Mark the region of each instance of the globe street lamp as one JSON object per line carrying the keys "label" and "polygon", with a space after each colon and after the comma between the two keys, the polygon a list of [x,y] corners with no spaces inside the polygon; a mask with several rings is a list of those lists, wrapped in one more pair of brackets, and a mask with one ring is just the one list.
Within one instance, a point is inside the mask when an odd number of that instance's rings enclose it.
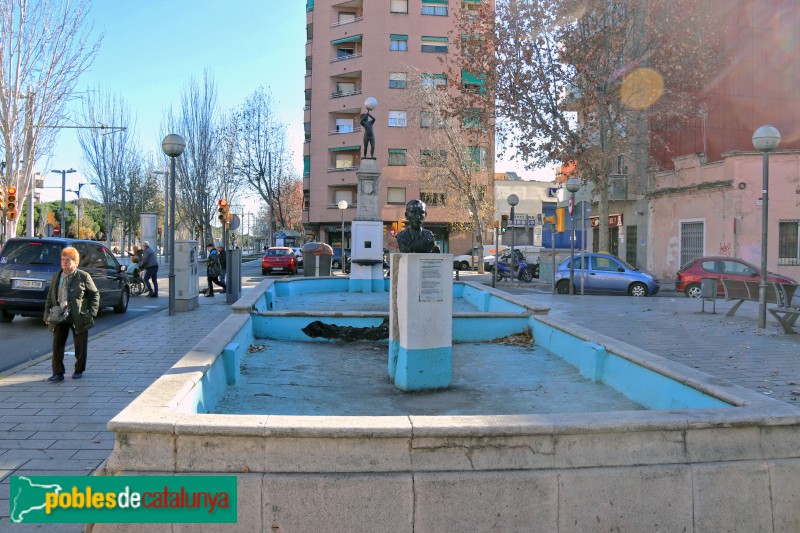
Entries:
{"label": "globe street lamp", "polygon": [[761,249],[761,280],[759,286],[759,328],[766,328],[767,255],[768,245],[768,195],[769,165],[768,154],[779,146],[781,138],[778,130],[770,125],[765,125],[758,128],[754,133],[752,137],[753,146],[763,153],[762,196],[762,226]]}
{"label": "globe street lamp", "polygon": [[569,207],[569,212],[571,220],[571,232],[570,237],[571,249],[570,272],[569,294],[574,295],[574,261],[575,239],[575,228],[574,205],[574,195],[581,187],[581,181],[573,176],[566,181],[566,189],[570,192]]}
{"label": "globe street lamp", "polygon": [[66,237],[65,212],[65,194],[66,190],[65,185],[65,177],[67,173],[73,173],[78,172],[71,168],[67,170],[51,170],[52,173],[58,173],[62,175],[62,195],[60,225],[60,236]]}
{"label": "globe street lamp", "polygon": [[[511,283],[514,284],[515,270],[515,264],[514,243],[515,239],[514,208],[519,202],[518,195],[512,194],[507,197],[507,202],[510,206],[510,215],[509,224],[511,231]],[[497,264],[499,261],[499,251],[497,249],[495,259],[495,266],[497,269]]]}
{"label": "globe street lamp", "polygon": [[168,312],[169,316],[175,315],[175,296],[176,292],[175,281],[175,250],[174,246],[175,228],[175,188],[176,158],[182,154],[186,146],[186,142],[180,135],[174,134],[169,134],[162,140],[162,150],[170,158],[170,162],[169,221],[169,272],[168,276],[169,284],[169,295]]}
{"label": "globe street lamp", "polygon": [[340,260],[342,273],[346,272],[345,271],[345,234],[344,215],[345,211],[348,207],[348,203],[345,199],[338,202],[338,208],[341,213],[341,231],[342,235],[341,242],[341,251]]}

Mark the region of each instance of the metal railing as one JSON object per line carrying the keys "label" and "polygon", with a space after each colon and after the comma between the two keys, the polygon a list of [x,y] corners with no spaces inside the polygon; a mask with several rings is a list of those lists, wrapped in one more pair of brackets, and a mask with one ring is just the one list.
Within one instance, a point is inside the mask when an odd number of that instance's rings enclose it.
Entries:
{"label": "metal railing", "polygon": [[362,16],[351,19],[350,19],[342,21],[337,21],[332,23],[331,26],[332,28],[354,23],[358,22],[363,20],[363,16]]}

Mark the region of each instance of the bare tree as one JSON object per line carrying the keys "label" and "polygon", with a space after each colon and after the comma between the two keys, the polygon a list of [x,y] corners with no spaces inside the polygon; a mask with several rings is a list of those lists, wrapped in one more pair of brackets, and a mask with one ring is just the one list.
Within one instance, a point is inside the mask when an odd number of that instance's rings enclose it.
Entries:
{"label": "bare tree", "polygon": [[181,104],[177,114],[168,113],[166,119],[166,128],[172,133],[177,133],[183,136],[186,142],[186,149],[177,160],[176,191],[176,226],[180,223],[188,232],[196,224],[204,228],[203,237],[211,234],[210,228],[217,211],[217,200],[221,198],[225,191],[226,177],[223,171],[223,144],[219,125],[220,115],[217,103],[217,90],[212,75],[206,70],[201,83],[193,78],[189,80],[181,97]]}
{"label": "bare tree", "polygon": [[[123,228],[131,229],[130,215],[131,187],[129,181],[142,173],[140,159],[131,128],[110,131],[103,128],[82,129],[78,130],[78,139],[82,150],[84,163],[87,169],[86,176],[105,208],[106,244],[110,246],[114,224],[114,215],[118,214],[123,219]],[[122,97],[105,94],[98,90],[87,93],[83,103],[83,114],[91,124],[104,125],[124,125],[131,124],[130,112]]]}
{"label": "bare tree", "polygon": [[653,122],[661,128],[684,121],[700,95],[708,73],[715,71],[717,53],[713,19],[698,1],[655,2],[650,0],[496,0],[496,15],[484,10],[477,16],[496,21],[493,31],[480,36],[488,45],[476,51],[474,59],[480,66],[495,61],[494,68],[483,71],[497,98],[500,138],[533,168],[551,162],[574,163],[581,180],[593,183],[599,203],[599,248],[608,249],[609,178],[619,155],[628,153],[645,162],[639,171],[645,172],[647,147],[655,138],[648,129]]}
{"label": "bare tree", "polygon": [[[274,231],[279,227],[287,227],[288,217],[286,211],[289,207],[289,203],[298,199],[285,196],[288,190],[286,184],[296,178],[291,167],[291,152],[288,147],[285,134],[286,126],[276,117],[275,104],[268,89],[260,87],[246,99],[236,115],[238,139],[238,147],[235,166],[238,174],[242,175],[266,203],[270,223],[267,237],[271,242]],[[300,197],[300,206],[302,209],[302,197]]]}
{"label": "bare tree", "polygon": [[[91,63],[100,43],[100,39],[93,43],[88,42],[85,21],[89,5],[88,0],[73,2],[69,0],[3,0],[0,4],[0,133],[2,137],[2,160],[6,163],[2,186],[16,186],[21,201],[20,210],[33,185],[33,170],[37,160],[52,149],[58,125],[64,117],[65,105],[73,90],[79,76]],[[5,222],[5,229],[10,236],[16,234],[17,218]]]}

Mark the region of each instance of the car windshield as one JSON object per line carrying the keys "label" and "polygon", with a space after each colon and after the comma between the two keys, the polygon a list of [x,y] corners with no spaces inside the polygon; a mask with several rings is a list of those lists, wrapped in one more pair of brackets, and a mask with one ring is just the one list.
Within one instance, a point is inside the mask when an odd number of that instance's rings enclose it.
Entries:
{"label": "car windshield", "polygon": [[60,257],[62,246],[60,243],[53,243],[34,241],[9,241],[0,257],[0,264],[49,265],[60,266]]}
{"label": "car windshield", "polygon": [[267,253],[268,256],[285,256],[290,254],[290,250],[280,249],[269,249]]}

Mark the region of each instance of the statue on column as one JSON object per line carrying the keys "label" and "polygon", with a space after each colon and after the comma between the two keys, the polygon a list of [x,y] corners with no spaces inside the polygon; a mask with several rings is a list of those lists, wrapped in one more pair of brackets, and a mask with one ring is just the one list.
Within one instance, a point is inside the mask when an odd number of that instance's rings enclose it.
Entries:
{"label": "statue on column", "polygon": [[370,158],[374,159],[375,143],[375,137],[373,127],[376,119],[369,112],[377,107],[377,101],[374,97],[370,97],[365,100],[366,113],[362,113],[360,116],[360,123],[363,129],[363,138],[364,158],[366,158],[368,146],[371,146]]}
{"label": "statue on column", "polygon": [[426,216],[426,204],[420,200],[416,199],[409,201],[406,206],[405,214],[406,224],[407,228],[398,233],[396,237],[400,253],[432,253],[436,244],[433,233],[429,230],[422,228],[422,224]]}

